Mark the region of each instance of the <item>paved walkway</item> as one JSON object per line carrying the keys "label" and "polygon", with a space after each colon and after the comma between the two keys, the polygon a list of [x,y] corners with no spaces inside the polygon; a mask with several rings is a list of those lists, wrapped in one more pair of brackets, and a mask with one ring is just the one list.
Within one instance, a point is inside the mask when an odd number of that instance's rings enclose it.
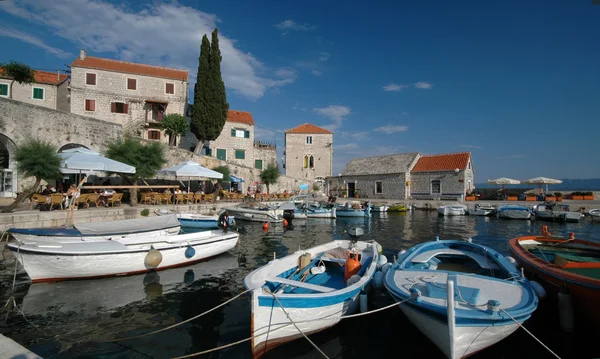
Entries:
{"label": "paved walkway", "polygon": [[25,348],[11,339],[0,334],[0,359],[43,359],[43,358]]}

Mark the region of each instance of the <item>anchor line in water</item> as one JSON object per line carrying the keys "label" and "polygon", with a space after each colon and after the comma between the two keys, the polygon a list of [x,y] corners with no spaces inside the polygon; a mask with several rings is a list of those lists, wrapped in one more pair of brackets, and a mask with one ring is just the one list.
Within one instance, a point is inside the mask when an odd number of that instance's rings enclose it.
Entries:
{"label": "anchor line in water", "polygon": [[514,321],[527,333],[540,344],[547,350],[555,357],[559,359],[561,359],[561,357],[554,352],[546,345],[532,333],[513,317],[503,308],[498,308]]}

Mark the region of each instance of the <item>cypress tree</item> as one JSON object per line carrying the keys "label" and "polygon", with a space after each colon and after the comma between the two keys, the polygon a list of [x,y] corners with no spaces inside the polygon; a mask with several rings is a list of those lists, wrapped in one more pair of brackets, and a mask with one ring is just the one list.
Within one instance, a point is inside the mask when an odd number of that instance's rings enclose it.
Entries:
{"label": "cypress tree", "polygon": [[211,126],[211,131],[208,135],[209,139],[212,140],[216,139],[220,134],[225,124],[227,118],[229,107],[226,97],[226,90],[222,78],[220,65],[221,65],[222,58],[219,46],[218,33],[218,29],[215,29],[212,34],[211,42],[210,63],[210,73],[213,96],[212,109],[211,114],[213,117],[213,126]]}
{"label": "cypress tree", "polygon": [[210,77],[210,42],[205,34],[202,39],[196,83],[194,89],[194,103],[192,107],[192,114],[190,126],[191,132],[197,137],[198,141],[195,152],[200,153],[204,143],[204,141],[208,139],[206,133],[205,129],[210,120],[207,94],[211,94]]}

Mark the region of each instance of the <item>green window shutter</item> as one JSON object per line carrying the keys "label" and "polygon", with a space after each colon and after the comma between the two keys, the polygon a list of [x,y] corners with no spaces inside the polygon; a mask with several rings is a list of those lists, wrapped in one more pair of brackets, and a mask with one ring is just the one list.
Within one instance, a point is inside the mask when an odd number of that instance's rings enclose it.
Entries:
{"label": "green window shutter", "polygon": [[234,137],[236,136],[236,130],[235,129],[231,129],[231,136]]}
{"label": "green window shutter", "polygon": [[226,149],[217,149],[217,158],[221,160],[226,160]]}
{"label": "green window shutter", "polygon": [[235,150],[235,158],[238,159],[245,159],[245,150]]}
{"label": "green window shutter", "polygon": [[244,131],[244,138],[250,138],[250,131]]}
{"label": "green window shutter", "polygon": [[0,96],[8,96],[8,84],[0,84]]}
{"label": "green window shutter", "polygon": [[255,160],[255,168],[261,170],[263,169],[262,160]]}
{"label": "green window shutter", "polygon": [[40,88],[34,88],[33,91],[33,98],[36,99],[43,99],[44,97],[44,89]]}

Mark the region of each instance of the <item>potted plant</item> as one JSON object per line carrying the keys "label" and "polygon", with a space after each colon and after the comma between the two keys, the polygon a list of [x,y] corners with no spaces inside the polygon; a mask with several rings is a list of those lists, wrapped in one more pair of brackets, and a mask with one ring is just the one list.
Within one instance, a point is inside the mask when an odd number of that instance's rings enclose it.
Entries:
{"label": "potted plant", "polygon": [[509,195],[508,197],[507,195],[507,200],[510,201],[516,201],[518,200],[518,196],[514,195]]}
{"label": "potted plant", "polygon": [[571,195],[571,199],[574,200],[583,200],[584,198],[584,193],[582,192],[573,192]]}
{"label": "potted plant", "polygon": [[594,196],[593,192],[589,191],[584,193],[583,194],[584,200],[594,200]]}
{"label": "potted plant", "polygon": [[341,192],[342,196],[342,198],[346,198],[347,194],[347,190],[343,188],[342,188]]}
{"label": "potted plant", "polygon": [[537,197],[535,193],[530,193],[526,194],[525,200],[528,201],[536,201],[537,199]]}
{"label": "potted plant", "polygon": [[563,198],[563,196],[561,192],[557,192],[554,194],[557,202],[562,202]]}
{"label": "potted plant", "polygon": [[360,191],[359,189],[355,189],[354,194],[354,198],[359,198]]}

